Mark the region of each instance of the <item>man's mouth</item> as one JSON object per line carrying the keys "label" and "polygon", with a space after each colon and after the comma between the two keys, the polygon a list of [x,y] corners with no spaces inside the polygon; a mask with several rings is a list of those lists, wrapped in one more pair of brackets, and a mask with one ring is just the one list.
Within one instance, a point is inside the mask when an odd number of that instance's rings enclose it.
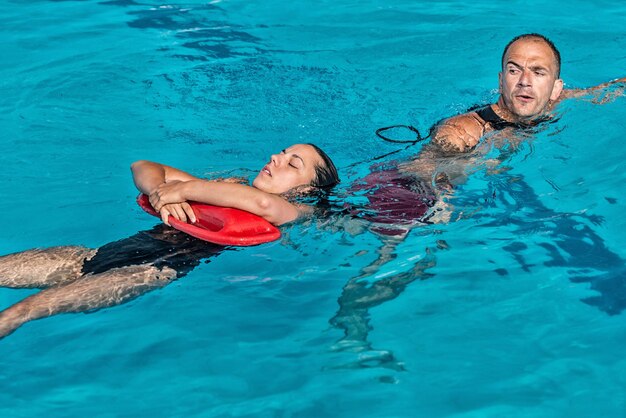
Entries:
{"label": "man's mouth", "polygon": [[522,102],[527,103],[535,99],[534,98],[534,97],[530,95],[526,94],[519,94],[515,95],[515,98]]}

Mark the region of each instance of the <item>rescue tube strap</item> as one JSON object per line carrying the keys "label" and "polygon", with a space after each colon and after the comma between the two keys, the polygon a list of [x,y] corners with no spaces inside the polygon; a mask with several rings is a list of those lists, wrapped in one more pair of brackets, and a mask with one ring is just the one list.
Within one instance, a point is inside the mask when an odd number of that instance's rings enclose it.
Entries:
{"label": "rescue tube strap", "polygon": [[[415,144],[425,139],[421,135],[418,129],[410,125],[394,125],[392,126],[378,128],[375,132],[377,136],[384,140],[388,142],[397,143],[406,143]],[[406,128],[415,133],[417,138],[413,140],[399,140],[390,138],[383,135],[382,136],[382,132],[397,128]]]}

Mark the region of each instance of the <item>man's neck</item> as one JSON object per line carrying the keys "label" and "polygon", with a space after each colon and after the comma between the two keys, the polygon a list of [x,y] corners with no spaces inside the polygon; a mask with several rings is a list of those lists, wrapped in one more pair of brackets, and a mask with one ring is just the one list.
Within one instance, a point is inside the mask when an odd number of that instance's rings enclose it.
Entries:
{"label": "man's neck", "polygon": [[492,108],[497,115],[508,122],[531,126],[547,118],[550,106],[547,107],[544,111],[537,115],[530,117],[522,117],[517,115],[510,111],[503,100],[501,95],[498,100],[492,107]]}

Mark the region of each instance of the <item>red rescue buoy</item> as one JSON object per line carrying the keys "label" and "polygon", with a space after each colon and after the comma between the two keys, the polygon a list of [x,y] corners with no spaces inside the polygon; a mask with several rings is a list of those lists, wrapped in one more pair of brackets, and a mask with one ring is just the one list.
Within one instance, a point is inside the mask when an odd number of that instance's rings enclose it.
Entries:
{"label": "red rescue buoy", "polygon": [[[171,226],[196,238],[221,245],[246,246],[256,245],[277,240],[281,235],[280,230],[263,218],[248,212],[237,209],[209,205],[196,202],[188,202],[196,215],[197,220],[193,224],[180,221],[170,216],[169,221]],[[153,216],[160,217],[150,204],[148,195],[140,194],[136,201],[142,209]]]}

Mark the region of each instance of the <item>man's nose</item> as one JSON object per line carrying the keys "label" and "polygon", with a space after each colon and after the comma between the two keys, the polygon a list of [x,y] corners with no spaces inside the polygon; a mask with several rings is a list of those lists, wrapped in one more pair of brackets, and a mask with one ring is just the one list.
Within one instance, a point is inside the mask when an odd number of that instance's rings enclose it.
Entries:
{"label": "man's nose", "polygon": [[531,84],[531,72],[528,70],[524,69],[521,73],[520,77],[518,81],[518,85],[523,86],[530,86]]}

